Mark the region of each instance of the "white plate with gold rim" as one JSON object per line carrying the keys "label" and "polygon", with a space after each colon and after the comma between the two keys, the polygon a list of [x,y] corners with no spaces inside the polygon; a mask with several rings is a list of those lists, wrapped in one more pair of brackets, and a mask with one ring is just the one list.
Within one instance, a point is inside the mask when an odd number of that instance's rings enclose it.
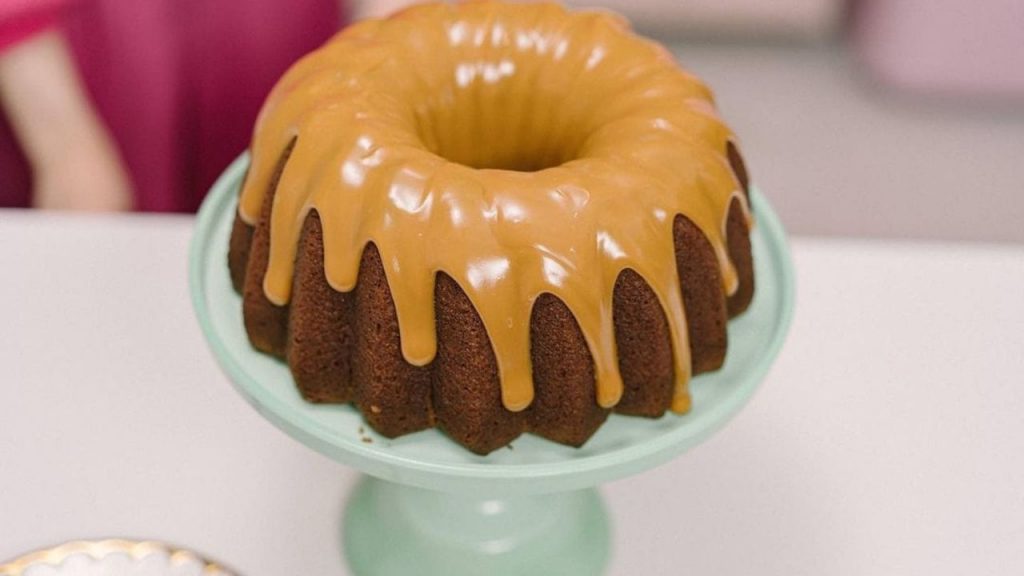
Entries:
{"label": "white plate with gold rim", "polygon": [[204,558],[196,553],[166,544],[152,541],[134,541],[109,539],[96,541],[73,541],[52,548],[35,551],[4,564],[0,564],[0,576],[236,576],[235,572]]}

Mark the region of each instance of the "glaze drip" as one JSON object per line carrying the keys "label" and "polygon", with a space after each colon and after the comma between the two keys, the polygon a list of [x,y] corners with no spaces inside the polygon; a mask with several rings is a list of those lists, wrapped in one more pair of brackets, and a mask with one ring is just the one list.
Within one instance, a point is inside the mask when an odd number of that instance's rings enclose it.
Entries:
{"label": "glaze drip", "polygon": [[397,312],[403,356],[413,365],[429,365],[437,351],[434,308],[435,275],[442,271],[458,283],[481,316],[497,360],[505,408],[524,410],[534,398],[529,340],[532,304],[545,292],[560,298],[575,316],[594,360],[598,404],[608,408],[618,403],[623,387],[618,369],[612,310],[614,284],[622,270],[632,269],[650,285],[664,309],[672,337],[676,384],[673,411],[689,409],[687,386],[691,371],[685,314],[675,262],[672,226],[676,214],[686,215],[708,238],[718,258],[726,294],[735,291],[738,277],[725,248],[725,226],[730,203],[736,198],[750,219],[745,197],[726,155],[733,134],[718,118],[709,89],[679,68],[663,47],[633,35],[620,17],[600,12],[569,12],[555,4],[512,5],[483,1],[456,5],[430,4],[408,9],[388,19],[359,22],[293,66],[273,90],[257,121],[250,169],[238,208],[243,221],[255,224],[282,151],[295,141],[275,194],[270,227],[270,258],[263,288],[270,302],[283,306],[290,300],[296,247],[308,211],[316,209],[323,227],[325,277],[335,290],[353,290],[363,250],[372,242],[380,253]]}

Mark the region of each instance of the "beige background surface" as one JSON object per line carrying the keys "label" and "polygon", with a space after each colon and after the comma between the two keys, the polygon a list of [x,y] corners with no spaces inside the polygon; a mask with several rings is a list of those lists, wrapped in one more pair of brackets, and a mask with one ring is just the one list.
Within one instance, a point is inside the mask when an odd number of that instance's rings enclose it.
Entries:
{"label": "beige background surface", "polygon": [[[818,38],[826,36],[836,28],[843,14],[846,0],[773,0],[769,2],[761,0],[561,0],[564,4],[576,7],[612,9],[625,14],[640,27],[674,33],[687,32],[703,35],[720,34],[779,37]],[[356,16],[383,15],[420,0],[363,0],[356,2]],[[536,0],[517,0],[527,2]]]}
{"label": "beige background surface", "polygon": [[1024,102],[987,107],[980,103],[919,100],[873,87],[860,76],[853,58],[839,44],[777,45],[676,44],[673,48],[681,63],[703,77],[714,88],[722,113],[740,137],[753,178],[773,201],[790,231],[800,234],[1024,242]]}

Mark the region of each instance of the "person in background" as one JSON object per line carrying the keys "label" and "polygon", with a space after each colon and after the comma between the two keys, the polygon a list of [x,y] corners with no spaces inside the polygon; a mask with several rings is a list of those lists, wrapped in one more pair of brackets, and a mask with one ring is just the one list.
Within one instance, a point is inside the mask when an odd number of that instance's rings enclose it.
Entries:
{"label": "person in background", "polygon": [[248,145],[254,120],[266,95],[284,70],[300,56],[320,45],[344,23],[347,13],[337,0],[1,0],[0,5],[0,181],[0,206],[93,210],[194,211],[220,171]]}

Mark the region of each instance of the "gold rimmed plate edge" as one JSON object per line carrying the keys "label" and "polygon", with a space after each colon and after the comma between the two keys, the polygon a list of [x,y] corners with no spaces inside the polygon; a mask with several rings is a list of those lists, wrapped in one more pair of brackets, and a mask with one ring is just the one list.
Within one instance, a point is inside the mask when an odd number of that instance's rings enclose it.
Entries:
{"label": "gold rimmed plate edge", "polygon": [[22,576],[32,567],[45,566],[58,567],[73,556],[84,555],[98,561],[114,554],[124,554],[133,559],[139,561],[154,554],[167,554],[171,567],[193,562],[202,566],[201,574],[205,576],[238,576],[236,573],[217,563],[211,561],[192,551],[165,543],[152,540],[135,541],[123,539],[105,539],[101,540],[77,540],[64,543],[57,546],[31,552],[0,565],[0,576]]}

